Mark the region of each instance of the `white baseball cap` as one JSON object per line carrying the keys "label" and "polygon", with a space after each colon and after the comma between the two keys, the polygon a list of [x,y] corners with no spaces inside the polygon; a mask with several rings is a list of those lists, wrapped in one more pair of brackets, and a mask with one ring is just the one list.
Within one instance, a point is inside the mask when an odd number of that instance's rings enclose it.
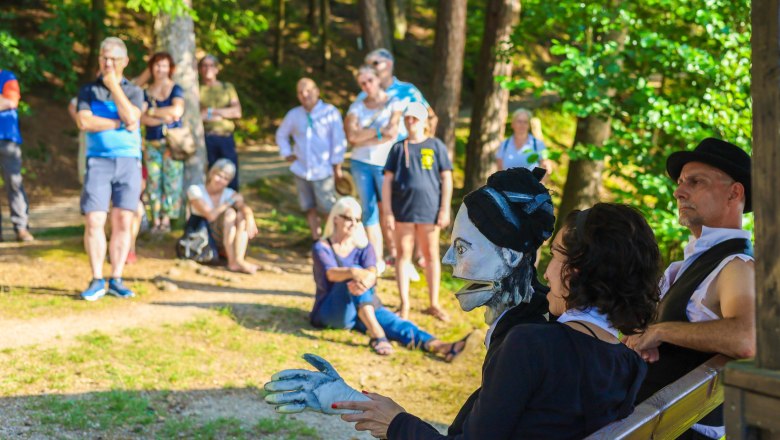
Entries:
{"label": "white baseball cap", "polygon": [[404,113],[404,116],[412,116],[422,121],[427,121],[428,117],[428,110],[424,104],[420,102],[411,102],[407,107]]}

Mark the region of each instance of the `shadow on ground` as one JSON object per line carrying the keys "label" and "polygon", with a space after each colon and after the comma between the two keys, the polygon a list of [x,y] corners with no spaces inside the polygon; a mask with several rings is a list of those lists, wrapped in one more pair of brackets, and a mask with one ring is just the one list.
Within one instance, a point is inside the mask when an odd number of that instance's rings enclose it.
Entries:
{"label": "shadow on ground", "polygon": [[264,392],[260,389],[250,387],[178,391],[166,390],[139,391],[131,390],[116,390],[76,394],[9,397],[0,399],[0,412],[5,413],[0,432],[0,437],[5,438],[128,438],[136,439],[225,438],[302,439],[337,439],[364,438],[338,418],[310,412],[297,415],[281,416],[263,401]]}

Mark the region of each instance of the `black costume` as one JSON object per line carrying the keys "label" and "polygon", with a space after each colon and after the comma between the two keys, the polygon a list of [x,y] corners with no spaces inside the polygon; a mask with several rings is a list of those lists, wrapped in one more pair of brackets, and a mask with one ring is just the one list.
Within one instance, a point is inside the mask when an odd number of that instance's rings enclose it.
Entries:
{"label": "black costume", "polygon": [[[753,255],[751,242],[745,239],[728,239],[714,246],[699,256],[675,281],[664,296],[659,306],[657,322],[690,322],[686,310],[689,301],[696,289],[725,258],[737,254]],[[637,396],[636,402],[640,403],[668,385],[684,376],[715,355],[715,353],[707,353],[663,342],[659,347],[659,360],[649,366],[647,376]],[[723,426],[723,421],[722,404],[699,422],[711,426]],[[708,438],[689,430],[680,437],[685,439]]]}
{"label": "black costume", "polygon": [[462,439],[579,439],[617,419],[625,417],[632,412],[634,399],[645,374],[646,366],[636,353],[621,344],[610,344],[581,333],[562,324],[546,322],[543,315],[547,310],[547,300],[537,292],[530,304],[523,304],[507,311],[495,328],[484,364],[482,386],[470,396],[449,428],[447,436],[443,436],[434,428],[412,414],[402,413],[395,417],[388,428],[388,439],[414,440],[451,438]]}

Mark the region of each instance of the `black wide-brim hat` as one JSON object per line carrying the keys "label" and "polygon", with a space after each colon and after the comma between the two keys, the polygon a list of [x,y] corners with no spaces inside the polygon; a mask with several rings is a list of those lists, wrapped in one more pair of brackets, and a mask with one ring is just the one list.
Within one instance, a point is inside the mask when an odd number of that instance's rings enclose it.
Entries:
{"label": "black wide-brim hat", "polygon": [[751,157],[743,150],[731,143],[715,138],[706,138],[692,151],[683,151],[672,153],[668,158],[666,164],[667,173],[675,182],[679,179],[683,166],[690,162],[699,162],[707,164],[719,169],[727,174],[736,181],[742,184],[745,190],[745,200],[744,213],[752,212],[751,167]]}

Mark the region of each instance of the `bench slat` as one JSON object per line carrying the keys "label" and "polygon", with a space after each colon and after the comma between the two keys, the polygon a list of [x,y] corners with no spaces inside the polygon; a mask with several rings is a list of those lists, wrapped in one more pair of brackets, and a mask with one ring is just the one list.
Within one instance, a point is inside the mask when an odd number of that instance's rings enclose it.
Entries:
{"label": "bench slat", "polygon": [[730,358],[722,355],[716,355],[683,377],[664,388],[636,407],[634,412],[626,418],[608,425],[586,438],[589,440],[615,440],[674,439],[723,402],[723,387],[721,371]]}

